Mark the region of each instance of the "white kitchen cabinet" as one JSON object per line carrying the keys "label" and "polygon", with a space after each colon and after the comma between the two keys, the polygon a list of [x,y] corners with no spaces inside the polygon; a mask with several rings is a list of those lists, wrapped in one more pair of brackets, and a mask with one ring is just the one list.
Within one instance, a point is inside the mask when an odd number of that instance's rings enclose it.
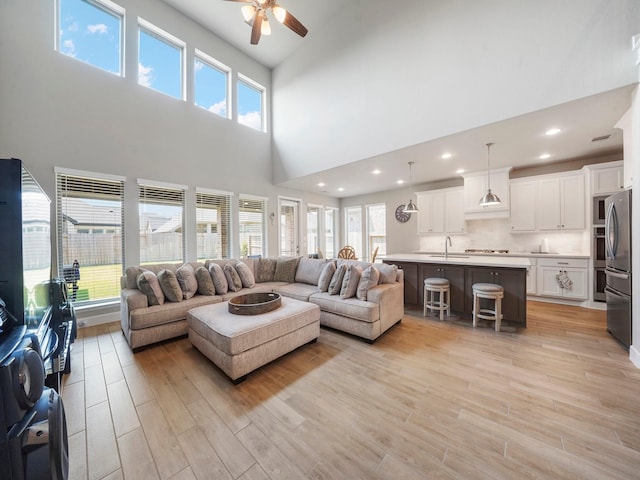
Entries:
{"label": "white kitchen cabinet", "polygon": [[416,193],[418,206],[418,220],[417,222],[418,234],[451,233],[465,233],[465,225],[463,209],[463,189],[460,187],[456,187]]}
{"label": "white kitchen cabinet", "polygon": [[437,233],[444,233],[444,194],[440,191],[436,190],[431,192],[419,192],[416,194],[417,198],[418,213],[417,222],[418,234]]}
{"label": "white kitchen cabinet", "polygon": [[[538,259],[536,270],[537,270],[537,290],[536,294],[540,296],[558,297],[570,300],[588,300],[588,259],[568,259],[559,257],[551,258]],[[559,281],[564,276],[570,280],[570,285],[568,282],[563,287]]]}
{"label": "white kitchen cabinet", "polygon": [[527,179],[519,180],[511,180],[510,191],[510,215],[511,231],[516,232],[524,232],[536,230],[536,205],[537,181]]}
{"label": "white kitchen cabinet", "polygon": [[464,211],[466,219],[505,218],[509,216],[509,174],[510,168],[491,169],[490,183],[492,192],[496,194],[501,200],[501,204],[483,207],[479,205],[479,200],[487,193],[488,183],[488,176],[486,171],[469,174],[464,174]]}
{"label": "white kitchen cabinet", "polygon": [[529,259],[531,265],[527,271],[527,280],[526,287],[527,295],[535,295],[537,292],[537,259],[533,258],[529,258]]}
{"label": "white kitchen cabinet", "polygon": [[537,225],[539,230],[581,230],[585,228],[585,195],[584,174],[576,174],[557,177],[552,177],[541,179],[538,184],[537,217]]}
{"label": "white kitchen cabinet", "polygon": [[592,195],[606,195],[618,192],[624,190],[624,170],[622,166],[613,167],[593,170],[591,173],[592,187]]}

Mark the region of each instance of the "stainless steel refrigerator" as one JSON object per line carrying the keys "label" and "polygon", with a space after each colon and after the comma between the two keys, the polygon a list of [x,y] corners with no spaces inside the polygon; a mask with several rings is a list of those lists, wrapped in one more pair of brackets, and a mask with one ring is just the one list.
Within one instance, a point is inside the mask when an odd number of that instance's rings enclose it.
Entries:
{"label": "stainless steel refrigerator", "polygon": [[631,343],[632,314],[631,309],[631,287],[632,283],[631,260],[631,191],[629,190],[608,197],[605,202],[606,216],[605,221],[606,273],[606,285],[605,289],[607,308],[607,331],[628,350]]}

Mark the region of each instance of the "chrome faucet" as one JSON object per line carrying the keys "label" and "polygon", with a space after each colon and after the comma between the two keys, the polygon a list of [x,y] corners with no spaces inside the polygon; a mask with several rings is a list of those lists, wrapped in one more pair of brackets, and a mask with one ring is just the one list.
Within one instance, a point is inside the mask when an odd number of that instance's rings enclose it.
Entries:
{"label": "chrome faucet", "polygon": [[448,246],[452,246],[452,242],[450,236],[446,236],[445,241],[445,259],[447,259],[448,253]]}

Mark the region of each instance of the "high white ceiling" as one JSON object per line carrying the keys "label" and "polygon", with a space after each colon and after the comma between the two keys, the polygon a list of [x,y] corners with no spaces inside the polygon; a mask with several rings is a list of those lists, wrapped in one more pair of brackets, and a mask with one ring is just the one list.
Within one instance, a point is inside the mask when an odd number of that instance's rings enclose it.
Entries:
{"label": "high white ceiling", "polygon": [[[409,175],[408,161],[415,161],[411,177],[414,185],[457,177],[456,170],[463,169],[468,172],[484,170],[487,165],[486,142],[494,142],[491,152],[491,168],[510,167],[516,168],[539,165],[545,162],[559,162],[571,159],[602,156],[622,152],[622,132],[613,127],[630,106],[631,86],[618,89],[442,138],[346,164],[342,166],[287,181],[281,185],[307,191],[323,192],[334,197],[347,197],[398,188],[406,188]],[[163,0],[265,66],[275,68],[307,40],[337,22],[331,22],[339,12],[344,0],[281,0],[282,6],[291,11],[310,31],[305,39],[300,37],[276,21],[272,21],[272,35],[262,37],[258,45],[250,45],[250,27],[244,23],[240,10],[243,4],[237,1],[213,0]],[[552,137],[546,136],[544,132],[553,127],[561,128],[561,133]],[[609,139],[593,142],[592,138],[612,134]],[[539,160],[542,153],[551,154],[547,160]],[[440,157],[446,152],[452,155],[448,160]],[[370,173],[377,168],[382,174],[376,175]],[[405,185],[398,185],[397,180],[405,180]]]}

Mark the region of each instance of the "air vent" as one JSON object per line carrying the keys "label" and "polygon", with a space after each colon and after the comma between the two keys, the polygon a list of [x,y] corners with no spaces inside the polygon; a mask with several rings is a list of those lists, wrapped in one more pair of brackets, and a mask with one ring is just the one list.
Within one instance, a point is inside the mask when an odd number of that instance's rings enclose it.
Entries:
{"label": "air vent", "polygon": [[609,139],[612,135],[613,134],[607,134],[605,135],[604,135],[592,138],[591,142],[596,142],[605,140]]}

